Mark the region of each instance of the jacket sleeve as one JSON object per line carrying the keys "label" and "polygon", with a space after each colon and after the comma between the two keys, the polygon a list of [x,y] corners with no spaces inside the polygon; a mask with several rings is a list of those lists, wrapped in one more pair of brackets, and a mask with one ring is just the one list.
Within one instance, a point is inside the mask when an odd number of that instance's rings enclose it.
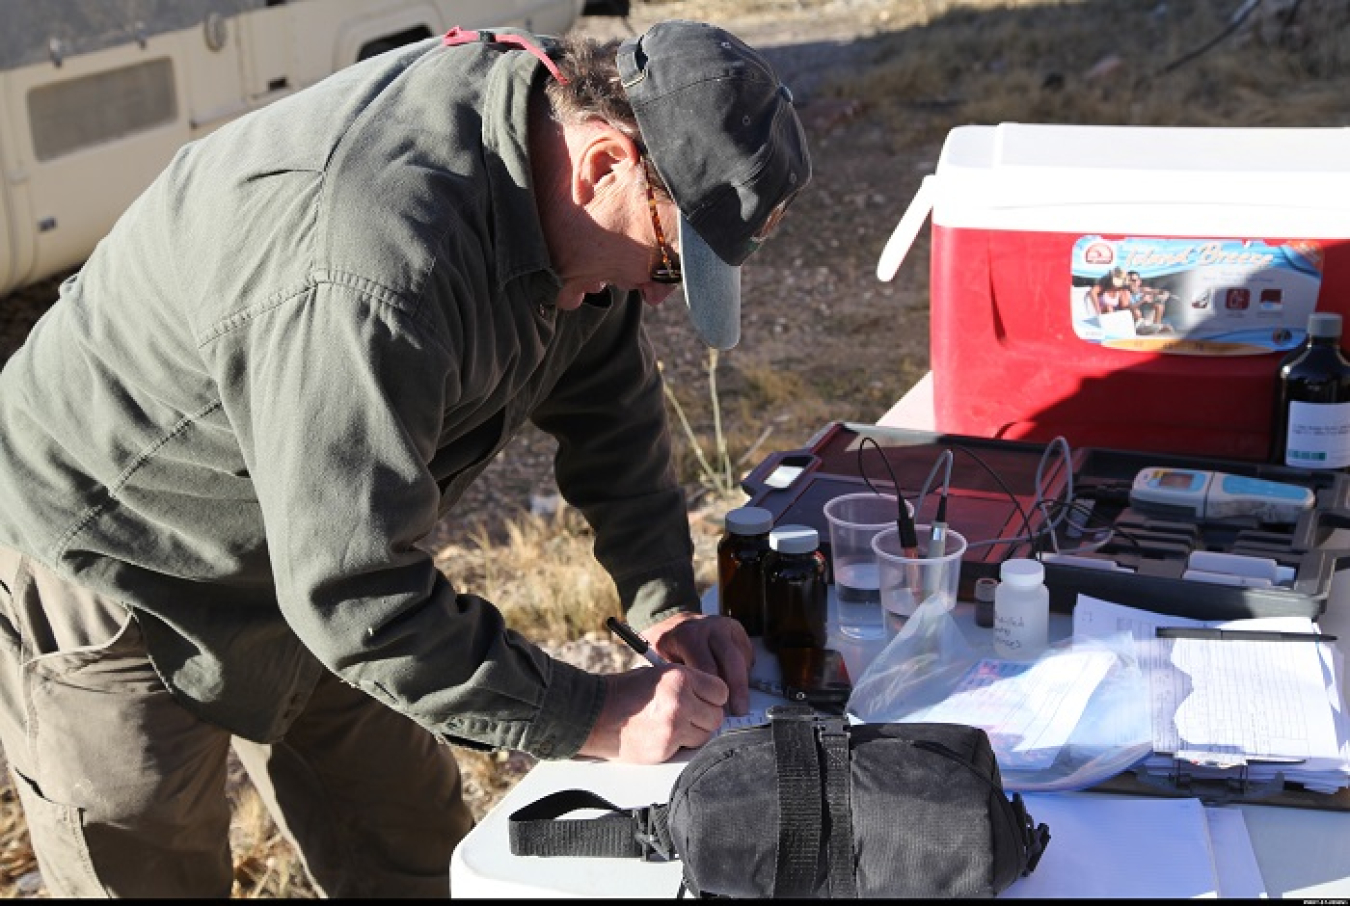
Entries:
{"label": "jacket sleeve", "polygon": [[690,533],[686,498],[675,476],[661,377],[655,355],[642,326],[644,304],[636,292],[623,297],[614,292],[614,310],[532,416],[537,426],[557,438],[556,475],[563,498],[581,511],[596,533],[595,555],[614,580],[630,622],[639,630],[679,611],[700,612],[700,603],[693,572],[693,545]]}
{"label": "jacket sleeve", "polygon": [[263,511],[278,600],[291,629],[332,672],[452,742],[522,750],[544,758],[570,758],[583,743],[603,704],[604,680],[555,660],[506,627],[497,608],[477,595],[458,593],[417,543],[437,522],[440,491],[427,465],[439,443],[444,411],[458,393],[459,356],[438,332],[418,329],[417,312],[397,297],[369,285],[355,287],[321,282],[257,315],[255,323],[236,337],[234,355],[224,366],[238,371],[228,382],[236,396],[226,402],[246,456]]}

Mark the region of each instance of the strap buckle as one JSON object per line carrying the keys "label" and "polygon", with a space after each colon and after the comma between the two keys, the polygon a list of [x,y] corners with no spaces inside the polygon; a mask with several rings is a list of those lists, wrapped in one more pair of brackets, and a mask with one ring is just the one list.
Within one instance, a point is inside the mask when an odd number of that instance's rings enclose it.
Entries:
{"label": "strap buckle", "polygon": [[663,863],[672,861],[675,856],[667,830],[656,817],[658,806],[653,805],[645,808],[635,808],[628,810],[634,826],[633,838],[642,849],[640,857],[643,862]]}
{"label": "strap buckle", "polygon": [[766,715],[771,721],[813,721],[816,715],[814,710],[809,705],[792,703],[790,704],[775,704],[767,709]]}
{"label": "strap buckle", "polygon": [[848,723],[846,719],[832,716],[820,716],[817,721],[817,733],[822,739],[840,737],[848,738]]}
{"label": "strap buckle", "polygon": [[1025,807],[1024,801],[1019,793],[1014,793],[1010,800],[1025,841],[1027,850],[1027,861],[1021,873],[1024,877],[1033,872],[1040,860],[1051,837],[1048,826],[1044,823],[1038,825]]}

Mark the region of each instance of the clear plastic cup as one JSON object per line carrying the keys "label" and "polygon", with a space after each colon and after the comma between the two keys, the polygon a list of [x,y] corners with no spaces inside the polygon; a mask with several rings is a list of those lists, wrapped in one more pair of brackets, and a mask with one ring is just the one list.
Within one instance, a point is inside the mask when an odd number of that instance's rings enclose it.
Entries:
{"label": "clear plastic cup", "polygon": [[[872,549],[872,540],[880,532],[888,528],[895,529],[899,515],[900,500],[894,495],[870,493],[845,494],[828,501],[822,508],[828,523],[831,551],[831,558],[839,631],[845,636],[858,639],[880,639],[886,635],[882,614],[878,564]],[[913,507],[906,501],[903,505],[912,518]]]}
{"label": "clear plastic cup", "polygon": [[907,552],[902,548],[898,529],[892,526],[873,537],[872,545],[879,569],[879,591],[886,635],[893,639],[919,607],[930,603],[945,610],[951,610],[957,600],[962,559],[967,547],[966,539],[957,532],[946,530],[942,555],[931,556],[933,545],[931,525],[916,525],[916,548]]}

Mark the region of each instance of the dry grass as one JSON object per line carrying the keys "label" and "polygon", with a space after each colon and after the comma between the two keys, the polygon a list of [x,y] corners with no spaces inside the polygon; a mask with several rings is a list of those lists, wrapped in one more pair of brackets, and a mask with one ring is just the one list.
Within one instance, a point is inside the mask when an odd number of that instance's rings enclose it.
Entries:
{"label": "dry grass", "polygon": [[[966,123],[1031,122],[1086,124],[1276,126],[1341,125],[1347,123],[1346,90],[1350,85],[1350,19],[1343,1],[1265,2],[1235,28],[1232,17],[1242,4],[1228,0],[1158,3],[1129,0],[1075,0],[1011,3],[988,0],[894,4],[907,11],[911,26],[890,32],[870,46],[870,63],[833,85],[836,95],[862,100],[889,125],[897,146],[914,147],[941,140],[952,127]],[[1291,22],[1280,14],[1299,6]]]}
{"label": "dry grass", "polygon": [[[634,0],[635,18],[700,18],[729,24],[754,15],[799,22],[803,41],[811,40],[812,16],[848,9],[865,20],[856,69],[822,89],[839,102],[840,120],[882,132],[896,153],[933,161],[947,131],[961,123],[1034,122],[1272,126],[1350,124],[1350,31],[1345,0],[1267,0],[1242,33],[1228,36],[1191,60],[1188,56],[1225,31],[1238,0],[1157,3],[1153,0],[848,0],[735,0]],[[436,557],[460,588],[471,588],[501,606],[509,625],[536,641],[557,644],[581,637],[619,609],[611,584],[592,559],[590,530],[567,509],[552,517],[523,516],[507,522],[504,532],[482,532],[468,544],[440,548]],[[835,358],[823,360],[806,349],[787,366],[746,356],[724,361],[718,373],[721,422],[729,455],[738,471],[797,438],[793,426],[817,425],[838,416],[841,399],[861,413],[882,411],[927,368],[921,354],[897,355],[885,382],[841,373],[846,346],[826,347]],[[240,781],[235,790],[236,898],[311,897],[314,890],[250,787]],[[740,501],[712,494],[693,442],[708,456],[716,450],[706,383],[671,375],[671,391],[690,421],[696,440],[678,434],[680,475],[701,498],[693,519],[703,587],[711,584],[717,514]],[[0,897],[43,896],[18,803],[8,785],[0,788]],[[461,753],[467,789],[480,810],[497,801],[533,763],[517,753]],[[832,267],[872,267],[876,244],[855,243],[831,239]],[[795,224],[790,217],[779,243],[810,248],[843,221]],[[796,281],[830,281],[829,268],[802,268],[802,259],[818,265],[819,254],[777,249]],[[882,315],[853,312],[830,322],[830,331],[850,336],[878,332]],[[901,316],[924,323],[927,285],[919,274],[914,293],[899,301]],[[833,155],[847,154],[850,132],[817,142],[823,170]],[[832,208],[868,205],[866,185],[831,198]],[[831,318],[831,311],[780,311],[776,318]],[[1293,26],[1283,27],[1277,12],[1298,6]]]}

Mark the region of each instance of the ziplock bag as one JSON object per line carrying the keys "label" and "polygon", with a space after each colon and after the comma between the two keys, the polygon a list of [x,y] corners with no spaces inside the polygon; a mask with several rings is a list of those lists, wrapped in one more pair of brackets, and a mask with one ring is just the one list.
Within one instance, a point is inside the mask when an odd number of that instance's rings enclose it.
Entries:
{"label": "ziplock bag", "polygon": [[867,723],[951,722],[980,727],[988,733],[1007,789],[1028,792],[1084,789],[1099,784],[1145,759],[1153,752],[1147,679],[1137,661],[1129,632],[1098,638],[1069,638],[1050,645],[1033,661],[1008,661],[995,658],[991,644],[971,644],[950,611],[928,602],[919,607],[898,635],[881,651],[856,682],[846,710],[850,718]]}

